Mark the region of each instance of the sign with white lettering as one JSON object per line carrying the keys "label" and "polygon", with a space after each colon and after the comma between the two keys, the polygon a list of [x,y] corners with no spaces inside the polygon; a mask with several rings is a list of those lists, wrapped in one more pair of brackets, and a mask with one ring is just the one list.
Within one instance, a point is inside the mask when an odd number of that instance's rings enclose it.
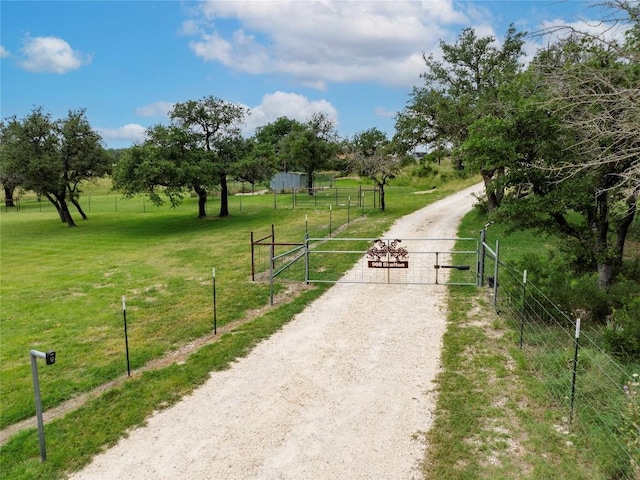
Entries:
{"label": "sign with white lettering", "polygon": [[368,268],[408,268],[409,264],[408,260],[409,252],[404,248],[399,246],[402,240],[396,239],[388,243],[380,239],[376,239],[372,247],[367,250]]}

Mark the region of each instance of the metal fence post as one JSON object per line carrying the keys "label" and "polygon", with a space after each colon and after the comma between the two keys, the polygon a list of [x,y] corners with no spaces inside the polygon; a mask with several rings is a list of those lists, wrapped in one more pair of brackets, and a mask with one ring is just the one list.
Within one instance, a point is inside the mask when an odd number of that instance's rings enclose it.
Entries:
{"label": "metal fence post", "polygon": [[580,325],[580,317],[576,321],[576,325],[574,343],[575,348],[574,353],[573,370],[572,379],[571,394],[570,409],[570,413],[569,424],[571,425],[573,420],[574,408],[575,389],[576,385],[576,380],[578,357],[579,347]]}
{"label": "metal fence post", "polygon": [[523,342],[524,326],[526,306],[526,292],[527,274],[527,270],[524,270],[523,275],[523,279],[522,302],[522,307],[521,316],[520,331],[519,348],[522,349],[523,347]]}
{"label": "metal fence post", "polygon": [[499,261],[499,240],[496,240],[495,253],[494,279],[493,290],[493,303],[494,309],[497,309],[497,301],[498,283]]}
{"label": "metal fence post", "polygon": [[122,299],[123,322],[124,326],[125,346],[126,353],[127,371],[128,377],[132,376],[131,375],[129,350],[128,335],[127,325],[126,308],[126,298],[123,294]]}
{"label": "metal fence post", "polygon": [[217,313],[216,290],[216,269],[212,267],[212,281],[213,303],[213,325],[214,335],[217,335]]}
{"label": "metal fence post", "polygon": [[481,232],[478,259],[478,286],[484,286],[484,275],[485,255],[485,251],[486,231],[484,228]]}

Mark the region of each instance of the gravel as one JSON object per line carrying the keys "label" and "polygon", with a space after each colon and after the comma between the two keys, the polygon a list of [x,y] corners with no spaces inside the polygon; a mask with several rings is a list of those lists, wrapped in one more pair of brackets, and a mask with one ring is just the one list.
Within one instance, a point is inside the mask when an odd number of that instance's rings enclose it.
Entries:
{"label": "gravel", "polygon": [[[336,284],[284,327],[224,372],[213,372],[205,384],[173,406],[151,416],[145,426],[133,430],[114,447],[96,456],[90,465],[69,477],[74,480],[108,479],[420,479],[426,447],[425,435],[432,424],[436,398],[433,385],[440,368],[440,351],[446,324],[446,287],[439,285]],[[460,218],[470,209],[481,186],[476,185],[400,219],[383,238],[454,238]],[[444,240],[436,247],[448,251],[453,242]]]}

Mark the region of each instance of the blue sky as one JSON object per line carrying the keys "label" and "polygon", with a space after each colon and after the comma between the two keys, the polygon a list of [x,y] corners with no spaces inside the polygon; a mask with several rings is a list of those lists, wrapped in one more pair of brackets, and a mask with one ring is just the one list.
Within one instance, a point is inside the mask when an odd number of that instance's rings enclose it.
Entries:
{"label": "blue sky", "polygon": [[[413,86],[421,83],[419,76],[424,70],[423,52],[438,55],[438,41],[454,42],[461,29],[471,26],[481,35],[494,35],[499,41],[511,22],[520,30],[535,31],[548,24],[577,23],[598,15],[583,2],[555,0],[454,1],[450,0],[402,1],[244,1],[24,1],[0,1],[0,117],[27,115],[33,106],[41,106],[56,118],[64,117],[69,109],[85,108],[92,127],[100,132],[108,148],[126,147],[142,140],[144,130],[151,125],[168,122],[167,113],[175,103],[211,95],[251,108],[243,132],[249,137],[257,127],[284,116],[304,121],[315,112],[324,112],[334,119],[341,136],[349,136],[373,126],[393,135],[395,114],[405,106]],[[532,39],[526,47],[533,54],[540,39]]]}

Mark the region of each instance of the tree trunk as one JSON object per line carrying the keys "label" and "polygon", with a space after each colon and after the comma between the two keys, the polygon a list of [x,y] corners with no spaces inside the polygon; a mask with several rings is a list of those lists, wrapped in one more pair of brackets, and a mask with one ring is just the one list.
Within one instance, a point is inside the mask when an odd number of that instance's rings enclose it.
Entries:
{"label": "tree trunk", "polygon": [[206,188],[199,187],[194,187],[194,191],[198,194],[198,208],[199,212],[198,214],[198,218],[206,218],[206,212],[207,192]]}
{"label": "tree trunk", "polygon": [[492,188],[491,183],[492,174],[485,171],[480,171],[481,175],[483,179],[485,189],[485,193],[487,198],[487,208],[488,212],[493,212],[498,206],[498,202],[495,193]]}
{"label": "tree trunk", "polygon": [[81,215],[83,219],[83,220],[87,220],[88,217],[87,216],[81,207],[77,199],[73,198],[71,198],[71,201]]}
{"label": "tree trunk", "polygon": [[638,193],[627,198],[627,209],[619,223],[616,232],[616,247],[615,245],[617,261],[616,267],[621,267],[624,253],[624,247],[629,228],[633,222],[636,214],[637,209]]}
{"label": "tree trunk", "polygon": [[608,219],[609,212],[608,205],[608,196],[605,191],[596,197],[596,201],[595,218],[592,224],[597,243],[596,249],[598,281],[597,282],[599,289],[606,291],[610,288],[613,283],[617,269],[622,265],[624,246],[628,230],[634,219],[637,208],[637,196],[632,196],[627,199],[627,210],[621,219],[616,231],[616,242],[612,249],[607,242],[610,225]]}
{"label": "tree trunk", "polygon": [[57,203],[59,206],[59,214],[63,222],[67,223],[69,227],[75,227],[77,226],[74,221],[71,215],[65,198],[64,192],[62,195],[57,194],[53,194]]}
{"label": "tree trunk", "polygon": [[594,252],[596,257],[598,277],[598,287],[602,290],[608,290],[613,281],[615,260],[609,248],[608,242],[609,222],[608,193],[605,190],[595,195],[595,207],[590,214],[591,218],[590,222],[595,244]]}
{"label": "tree trunk", "polygon": [[51,195],[49,193],[45,193],[44,195],[56,209],[62,223],[66,223],[66,219],[63,211],[60,204],[59,203],[56,198],[55,198]]}
{"label": "tree trunk", "polygon": [[313,171],[308,171],[307,174],[307,186],[308,194],[310,195],[314,195],[313,180]]}
{"label": "tree trunk", "polygon": [[602,263],[598,262],[597,269],[598,276],[597,281],[598,288],[601,290],[606,291],[610,288],[613,282],[614,276],[614,266],[612,262]]}
{"label": "tree trunk", "polygon": [[225,173],[220,175],[221,194],[220,217],[229,217],[228,202],[228,194],[227,177]]}
{"label": "tree trunk", "polygon": [[385,201],[385,196],[384,185],[383,183],[379,183],[378,185],[380,193],[380,207],[382,211],[385,211],[386,204]]}
{"label": "tree trunk", "polygon": [[[487,195],[487,208],[488,212],[492,212],[500,206],[504,195],[504,188],[496,186],[496,182],[494,180],[495,170],[489,171],[484,171],[484,170],[480,172],[484,182],[486,197]],[[498,173],[502,173],[499,170]]]}
{"label": "tree trunk", "polygon": [[15,206],[13,197],[14,187],[6,185],[4,185],[5,199],[5,206],[8,207],[13,207]]}

